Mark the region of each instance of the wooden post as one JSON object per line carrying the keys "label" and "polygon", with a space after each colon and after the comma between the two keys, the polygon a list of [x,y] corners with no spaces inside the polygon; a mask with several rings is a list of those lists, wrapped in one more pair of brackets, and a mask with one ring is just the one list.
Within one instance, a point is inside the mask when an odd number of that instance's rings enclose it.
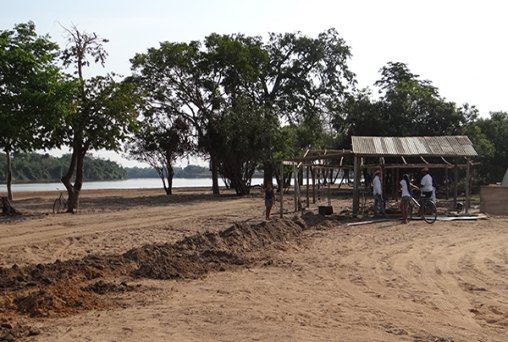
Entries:
{"label": "wooden post", "polygon": [[328,186],[327,192],[328,202],[328,206],[331,206],[331,184],[329,181]]}
{"label": "wooden post", "polygon": [[[399,199],[399,193],[400,175],[400,170],[401,169],[397,168],[395,170],[396,175],[394,180],[392,181],[393,185],[393,189],[394,191],[393,195],[394,198],[398,203]],[[408,190],[410,190],[409,188]]]}
{"label": "wooden post", "polygon": [[310,168],[311,167],[307,166],[306,183],[306,202],[307,206],[305,207],[309,208],[309,176]]}
{"label": "wooden post", "polygon": [[321,199],[321,181],[320,183],[321,177],[321,169],[319,168],[316,169],[317,179],[317,193],[318,201],[322,200]]}
{"label": "wooden post", "polygon": [[317,203],[316,202],[316,190],[315,186],[316,176],[316,169],[314,168],[312,168],[312,184],[313,200],[313,204]]}
{"label": "wooden post", "polygon": [[446,200],[449,200],[449,169],[447,168],[445,168],[445,175],[446,191]]}
{"label": "wooden post", "polygon": [[466,176],[465,191],[466,195],[465,212],[467,214],[469,210],[470,204],[470,164],[469,160],[467,160],[466,169]]}
{"label": "wooden post", "polygon": [[360,172],[360,159],[359,157],[355,155],[354,158],[354,176],[353,197],[353,217],[356,217],[359,211],[359,194]]}
{"label": "wooden post", "polygon": [[454,195],[453,208],[456,208],[457,206],[458,188],[458,165],[457,158],[455,158],[454,165]]}
{"label": "wooden post", "polygon": [[279,190],[280,192],[280,218],[283,218],[283,211],[284,195],[283,197],[284,189],[284,163],[281,162],[281,168],[280,172],[282,181],[281,182],[281,186]]}
{"label": "wooden post", "polygon": [[295,210],[293,211],[297,212],[299,209],[299,200],[300,198],[299,189],[298,170],[296,166],[296,165],[293,166],[294,180],[294,202]]}

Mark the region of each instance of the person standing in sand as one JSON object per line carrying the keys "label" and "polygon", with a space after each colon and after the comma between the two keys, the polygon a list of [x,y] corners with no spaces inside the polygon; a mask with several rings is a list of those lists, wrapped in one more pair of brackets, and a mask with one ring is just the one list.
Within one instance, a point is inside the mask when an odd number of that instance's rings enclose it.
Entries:
{"label": "person standing in sand", "polygon": [[412,186],[410,182],[408,174],[404,174],[402,180],[400,181],[401,191],[401,196],[400,207],[402,216],[402,220],[404,224],[408,223],[408,208],[411,197],[410,190]]}
{"label": "person standing in sand", "polygon": [[270,220],[270,215],[274,200],[274,193],[273,188],[271,184],[268,184],[264,186],[264,197],[266,210],[265,211],[266,220]]}
{"label": "person standing in sand", "polygon": [[384,203],[383,199],[382,184],[381,177],[381,173],[380,169],[375,171],[375,176],[372,182],[373,189],[374,205],[375,215],[377,216],[378,215],[385,216]]}

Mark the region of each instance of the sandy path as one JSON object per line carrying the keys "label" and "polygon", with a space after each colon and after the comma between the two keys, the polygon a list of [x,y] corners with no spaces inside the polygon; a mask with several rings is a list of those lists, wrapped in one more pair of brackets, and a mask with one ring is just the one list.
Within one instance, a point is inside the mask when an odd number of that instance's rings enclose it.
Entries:
{"label": "sandy path", "polygon": [[[119,304],[112,309],[87,311],[69,317],[45,319],[25,319],[25,323],[37,327],[41,333],[27,341],[275,341],[506,341],[508,320],[508,218],[491,218],[487,220],[440,222],[430,225],[418,221],[404,226],[395,220],[359,226],[350,226],[334,220],[305,231],[299,239],[287,243],[284,248],[265,251],[265,262],[255,267],[209,274],[199,279],[178,281],[126,280],[133,285],[140,285],[141,290],[114,295]],[[260,197],[238,199],[227,197],[214,202],[203,198],[161,205],[136,198],[138,205],[122,209],[112,204],[107,210],[83,212],[77,215],[50,215],[40,219],[0,225],[0,256],[3,263],[49,262],[56,258],[68,258],[92,253],[121,252],[144,243],[174,241],[186,235],[207,230],[219,230],[239,221],[260,222]]]}
{"label": "sandy path", "polygon": [[270,265],[232,272],[213,273],[202,279],[190,281],[140,281],[147,290],[140,293],[131,293],[123,296],[124,307],[114,310],[89,312],[68,318],[47,320],[39,324],[44,333],[36,340],[166,341],[236,341],[240,340],[261,341],[465,341],[505,341],[508,324],[507,252],[508,236],[505,232],[508,220],[490,220],[479,229],[477,221],[429,226],[423,223],[399,224],[381,223],[368,226],[348,227],[341,225],[329,225],[324,229],[307,231],[301,244],[290,244],[285,251],[274,251]]}
{"label": "sandy path", "polygon": [[[8,266],[15,263],[22,265],[32,263],[45,263],[81,257],[91,253],[100,254],[113,253],[118,254],[137,246],[152,243],[174,242],[184,236],[207,230],[213,231],[226,228],[234,222],[248,220],[259,221],[262,216],[262,200],[255,196],[242,198],[231,196],[215,199],[210,195],[192,194],[194,195],[177,194],[171,197],[149,194],[142,197],[129,197],[130,191],[120,191],[126,201],[118,203],[118,199],[109,195],[105,192],[89,192],[84,194],[82,201],[82,208],[77,215],[50,213],[51,201],[56,195],[48,195],[18,203],[16,207],[37,217],[33,219],[4,223],[0,225],[0,266]],[[38,203],[34,209],[34,202]]]}

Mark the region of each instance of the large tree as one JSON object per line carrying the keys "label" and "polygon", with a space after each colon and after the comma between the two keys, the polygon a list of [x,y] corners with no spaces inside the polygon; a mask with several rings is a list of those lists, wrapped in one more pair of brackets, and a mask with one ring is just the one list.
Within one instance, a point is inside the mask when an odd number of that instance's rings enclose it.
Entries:
{"label": "large tree", "polygon": [[[351,55],[350,48],[333,28],[319,34],[317,38],[308,37],[300,33],[270,34],[269,40],[264,47],[268,54],[269,62],[264,68],[260,78],[260,88],[259,99],[263,105],[267,114],[277,118],[282,122],[293,124],[320,123],[310,128],[318,131],[322,130],[322,115],[327,112],[331,103],[340,103],[345,100],[355,83],[355,75],[349,69],[347,63]],[[277,150],[277,146],[271,146],[266,151],[263,165],[265,173],[265,182],[271,182],[273,175],[273,152]],[[273,145],[274,141],[270,138],[269,144]]]}
{"label": "large tree", "polygon": [[190,128],[187,122],[180,117],[178,117],[171,122],[165,117],[153,116],[155,117],[148,117],[146,121],[129,141],[126,145],[126,149],[130,157],[135,160],[146,163],[153,167],[161,179],[165,191],[167,195],[172,194],[172,185],[174,174],[174,169],[173,165],[178,158],[184,157],[192,151],[192,141],[189,135]]}
{"label": "large tree", "polygon": [[500,182],[508,168],[508,148],[507,144],[508,138],[508,112],[491,112],[489,118],[483,118],[479,119],[467,128],[466,132],[475,144],[475,148],[479,149],[480,159],[480,163],[479,168],[480,172],[479,177],[486,183],[493,183]]}
{"label": "large tree", "polygon": [[222,135],[234,135],[234,131],[221,131],[229,124],[222,122],[225,116],[238,113],[239,103],[252,103],[253,99],[248,94],[248,89],[259,73],[259,64],[265,56],[259,46],[259,38],[248,38],[241,36],[222,36],[211,34],[205,41],[204,48],[200,42],[180,43],[162,42],[159,48],[151,48],[144,54],[138,54],[132,60],[134,74],[133,78],[144,92],[146,101],[149,105],[148,115],[167,115],[170,122],[172,117],[178,116],[187,120],[192,127],[196,140],[197,151],[208,155],[212,172],[214,194],[219,195],[218,178],[219,169],[223,170],[230,169],[222,167],[229,161],[220,160],[220,156],[227,156],[220,149],[225,146],[220,143]]}
{"label": "large tree", "polygon": [[0,31],[0,146],[5,152],[7,160],[7,182],[8,198],[12,200],[11,184],[12,180],[12,170],[11,153],[20,150],[29,151],[39,148],[52,147],[55,143],[51,135],[55,128],[59,124],[68,104],[66,94],[67,84],[55,63],[59,52],[57,44],[51,41],[48,36],[38,36],[33,22],[16,25],[13,30]]}
{"label": "large tree", "polygon": [[369,90],[363,90],[357,93],[346,101],[343,114],[339,113],[335,119],[336,128],[346,133],[348,137],[352,135],[394,136],[411,136],[459,134],[464,126],[470,119],[466,112],[457,107],[455,103],[447,101],[439,95],[438,89],[428,80],[421,80],[419,75],[413,74],[405,64],[391,62],[381,69],[381,78],[374,85],[379,88],[380,99],[373,99]]}
{"label": "large tree", "polygon": [[[214,183],[214,193],[218,193],[217,170],[230,169],[235,163],[231,158],[225,160],[218,157],[229,155],[216,148],[222,148],[213,141],[219,138],[217,130],[223,124],[225,128],[233,122],[227,119],[230,115],[237,116],[250,106],[252,115],[259,115],[264,126],[262,143],[257,144],[261,156],[255,156],[264,160],[265,180],[271,183],[273,172],[273,152],[276,148],[273,137],[281,122],[294,123],[316,123],[321,121],[311,118],[321,115],[327,102],[332,99],[343,98],[354,81],[354,75],[347,68],[347,60],[350,56],[349,48],[334,30],[329,30],[312,39],[299,33],[291,34],[271,34],[267,44],[258,37],[246,37],[242,35],[221,35],[213,34],[205,38],[204,47],[198,42],[184,43],[161,43],[160,47],[149,49],[147,53],[136,55],[132,61],[135,77],[146,91],[147,99],[151,105],[173,115],[180,115],[188,120],[194,128],[199,148],[209,155]],[[241,174],[245,163],[237,164],[235,174]],[[238,132],[231,130],[226,133],[231,139]],[[254,122],[246,119],[245,124]]]}
{"label": "large tree", "polygon": [[[72,150],[71,161],[67,172],[61,179],[68,192],[68,211],[73,212],[78,209],[80,192],[83,184],[83,166],[86,153],[93,149],[117,150],[121,148],[121,144],[126,138],[137,126],[137,106],[138,102],[134,87],[130,82],[119,82],[115,80],[115,75],[97,76],[87,79],[84,75],[84,68],[89,66],[91,62],[104,65],[107,54],[102,44],[108,41],[99,37],[95,34],[89,34],[74,27],[67,30],[68,36],[68,46],[63,52],[63,65],[74,67],[78,86],[75,96],[74,111],[67,118],[67,126],[58,132],[62,144],[69,146]],[[74,177],[74,184],[70,183]]]}

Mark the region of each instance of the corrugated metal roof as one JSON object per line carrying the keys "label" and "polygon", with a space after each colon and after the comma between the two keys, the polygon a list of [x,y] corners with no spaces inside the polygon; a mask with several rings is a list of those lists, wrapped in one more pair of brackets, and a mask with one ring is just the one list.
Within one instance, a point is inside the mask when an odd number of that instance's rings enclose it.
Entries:
{"label": "corrugated metal roof", "polygon": [[477,152],[474,149],[471,142],[467,136],[443,136],[401,137],[383,137],[361,136],[352,136],[352,149],[354,154],[366,156],[461,156],[477,156]]}

